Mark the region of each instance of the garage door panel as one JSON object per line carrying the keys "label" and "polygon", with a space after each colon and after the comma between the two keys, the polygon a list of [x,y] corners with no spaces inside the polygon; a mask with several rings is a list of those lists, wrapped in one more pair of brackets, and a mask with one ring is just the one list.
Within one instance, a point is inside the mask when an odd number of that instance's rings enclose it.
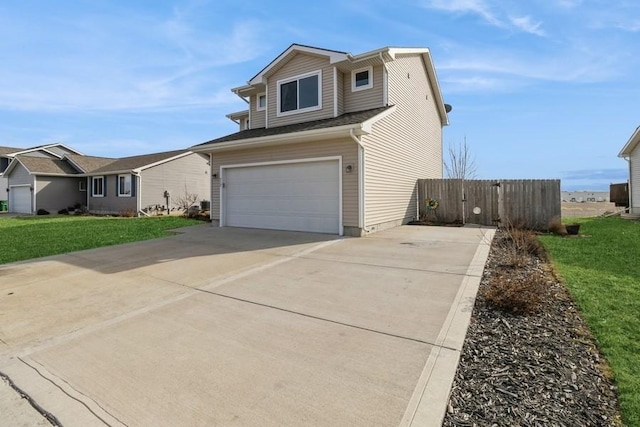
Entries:
{"label": "garage door panel", "polygon": [[231,168],[225,170],[225,225],[232,226],[332,233],[339,233],[339,162],[331,161],[310,162]]}
{"label": "garage door panel", "polygon": [[32,213],[31,204],[31,191],[29,187],[13,187],[10,189],[9,208],[9,212],[22,213]]}

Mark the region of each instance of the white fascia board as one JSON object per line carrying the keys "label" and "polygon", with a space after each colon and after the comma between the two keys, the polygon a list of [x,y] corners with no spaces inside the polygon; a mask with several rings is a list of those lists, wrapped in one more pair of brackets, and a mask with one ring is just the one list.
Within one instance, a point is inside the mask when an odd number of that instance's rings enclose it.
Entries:
{"label": "white fascia board", "polygon": [[315,55],[329,57],[330,64],[346,60],[348,58],[348,54],[310,47],[293,44],[286,50],[282,53],[257,75],[249,81],[249,85],[262,84],[266,84],[265,77],[269,72],[269,71],[275,67],[289,54],[294,51]]}
{"label": "white fascia board", "polygon": [[631,137],[619,153],[618,157],[622,158],[629,157],[633,151],[640,142],[640,126],[635,131]]}
{"label": "white fascia board", "polygon": [[11,162],[5,170],[3,174],[3,176],[5,176],[9,174],[16,166],[19,162],[31,176],[31,171],[17,158],[14,157]]}
{"label": "white fascia board", "polygon": [[247,109],[248,110],[244,110],[231,113],[230,113],[225,116],[231,120],[236,120],[249,115],[249,110]]}
{"label": "white fascia board", "polygon": [[362,129],[366,135],[372,133],[372,128],[373,124],[391,114],[396,111],[396,105],[390,107],[384,111],[371,118],[367,120],[362,123]]}
{"label": "white fascia board", "polygon": [[441,124],[445,126],[449,125],[449,122],[447,113],[439,83],[436,72],[430,53],[428,49],[421,49],[425,52],[422,52],[421,54],[424,60],[427,71],[428,76],[434,92],[436,105],[440,113],[441,117]]}
{"label": "white fascia board", "polygon": [[362,123],[356,123],[356,124],[298,132],[260,137],[241,140],[237,140],[210,144],[203,146],[189,148],[194,152],[203,152],[224,151],[248,148],[259,146],[267,146],[316,141],[342,137],[349,138],[351,129],[357,135],[369,134],[362,127]]}
{"label": "white fascia board", "polygon": [[[131,170],[132,173],[137,174],[146,169],[148,169],[165,163],[185,157],[194,153],[190,151],[185,152],[169,158],[165,159],[146,165]],[[126,173],[128,172],[124,172],[122,173]]]}
{"label": "white fascia board", "polygon": [[69,163],[78,170],[82,172],[82,173],[86,173],[86,171],[79,165],[70,158],[66,155],[61,159],[66,161]]}

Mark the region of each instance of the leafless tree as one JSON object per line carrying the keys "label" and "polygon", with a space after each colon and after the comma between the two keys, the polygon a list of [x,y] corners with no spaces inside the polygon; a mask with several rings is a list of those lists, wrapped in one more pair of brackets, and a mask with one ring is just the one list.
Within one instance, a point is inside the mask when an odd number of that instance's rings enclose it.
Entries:
{"label": "leafless tree", "polygon": [[448,149],[448,162],[446,159],[444,163],[446,177],[452,179],[474,179],[477,174],[477,170],[475,162],[475,156],[473,156],[469,147],[465,135],[464,142],[456,145],[451,144]]}
{"label": "leafless tree", "polygon": [[190,193],[186,185],[185,184],[184,194],[177,196],[174,200],[174,204],[180,209],[187,213],[189,209],[197,203],[198,199],[198,194],[194,193]]}

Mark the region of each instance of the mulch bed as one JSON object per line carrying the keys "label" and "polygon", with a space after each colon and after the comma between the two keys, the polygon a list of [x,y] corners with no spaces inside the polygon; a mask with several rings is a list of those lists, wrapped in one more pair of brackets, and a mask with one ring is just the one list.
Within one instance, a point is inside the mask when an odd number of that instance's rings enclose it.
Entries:
{"label": "mulch bed", "polygon": [[[443,426],[621,426],[614,385],[608,376],[604,359],[599,353],[592,337],[563,284],[556,278],[547,262],[535,255],[530,255],[526,263],[515,268],[505,268],[504,259],[511,255],[504,246],[505,231],[497,231],[485,269],[455,378]],[[542,274],[546,282],[538,311],[533,314],[516,314],[495,307],[487,297],[492,276],[500,274],[503,279],[505,272],[510,270],[513,281],[523,280],[526,276]]]}

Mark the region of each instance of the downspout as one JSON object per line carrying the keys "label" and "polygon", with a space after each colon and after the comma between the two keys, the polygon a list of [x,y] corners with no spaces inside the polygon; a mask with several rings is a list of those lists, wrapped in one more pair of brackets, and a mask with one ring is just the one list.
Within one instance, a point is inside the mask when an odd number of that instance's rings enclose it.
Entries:
{"label": "downspout", "polygon": [[150,216],[147,213],[143,212],[141,207],[142,183],[140,172],[137,172],[133,171],[132,175],[137,178],[136,179],[137,183],[136,184],[136,210],[138,214],[138,215],[142,214],[146,216]]}
{"label": "downspout", "polygon": [[90,177],[86,177],[86,187],[87,191],[86,200],[86,207],[88,213],[90,208],[89,206],[92,187],[92,178]]}
{"label": "downspout", "polygon": [[630,214],[634,213],[633,210],[634,204],[633,204],[632,173],[632,165],[631,161],[630,156],[628,157],[624,157],[622,158],[628,162],[628,181],[627,179],[628,187],[628,192],[629,204],[628,213]]}
{"label": "downspout", "polygon": [[383,52],[379,52],[379,57],[382,63],[383,67],[383,105],[387,106],[389,105],[388,94],[388,70],[387,65],[383,58],[382,53]]}
{"label": "downspout", "polygon": [[365,232],[368,231],[365,226],[366,222],[365,209],[365,187],[364,166],[365,148],[362,142],[355,134],[353,128],[349,132],[350,137],[355,141],[358,146],[358,189],[359,193],[358,202],[358,227]]}

